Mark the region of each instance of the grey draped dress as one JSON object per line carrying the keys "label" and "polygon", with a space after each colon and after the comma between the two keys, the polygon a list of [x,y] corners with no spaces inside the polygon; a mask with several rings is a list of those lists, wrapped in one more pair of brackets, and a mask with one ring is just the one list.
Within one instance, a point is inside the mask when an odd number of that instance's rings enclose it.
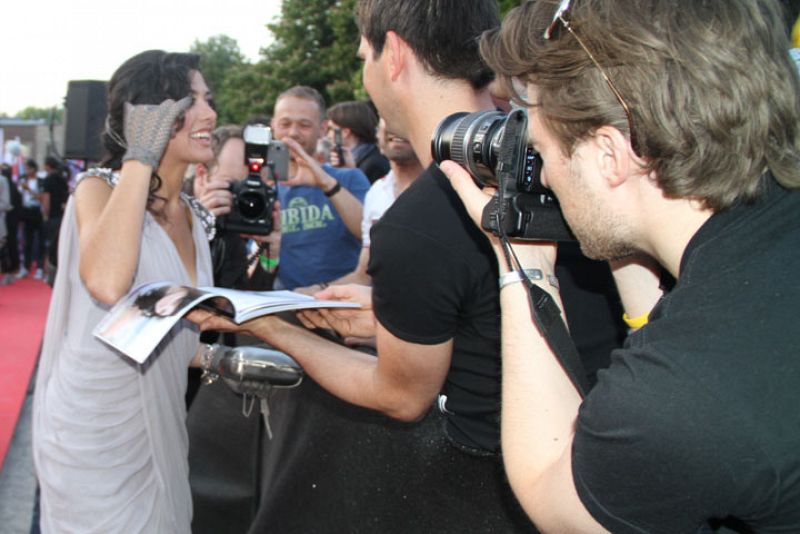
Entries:
{"label": "grey draped dress", "polygon": [[[74,201],[70,199],[64,216],[60,238],[59,266],[52,296],[35,389],[33,423],[33,455],[41,490],[41,530],[47,533],[190,533],[192,506],[188,474],[185,396],[188,364],[198,349],[198,329],[186,321],[180,321],[144,364],[139,365],[94,338],[90,332],[110,308],[91,298],[79,277],[79,250]],[[156,280],[169,280],[188,285],[193,284],[170,237],[148,211],[143,224],[140,254],[133,286]],[[192,231],[196,254],[197,285],[213,285],[204,214],[193,199],[183,198],[192,208]],[[105,170],[96,172],[113,185],[119,177]]]}

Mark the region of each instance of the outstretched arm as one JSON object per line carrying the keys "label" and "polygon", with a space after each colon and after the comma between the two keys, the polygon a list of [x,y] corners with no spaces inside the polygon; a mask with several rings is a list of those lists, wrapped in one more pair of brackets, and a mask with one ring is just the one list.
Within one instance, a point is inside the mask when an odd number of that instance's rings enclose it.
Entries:
{"label": "outstretched arm", "polygon": [[332,394],[347,402],[379,411],[391,417],[404,421],[416,421],[428,411],[441,388],[449,368],[452,349],[452,340],[436,345],[420,345],[403,341],[395,337],[378,323],[376,327],[378,358],[353,350],[320,337],[301,326],[293,325],[274,316],[263,316],[238,326],[224,318],[201,310],[194,310],[186,318],[199,324],[202,330],[231,331],[244,331],[267,342],[274,347],[292,356],[303,368],[305,373]]}

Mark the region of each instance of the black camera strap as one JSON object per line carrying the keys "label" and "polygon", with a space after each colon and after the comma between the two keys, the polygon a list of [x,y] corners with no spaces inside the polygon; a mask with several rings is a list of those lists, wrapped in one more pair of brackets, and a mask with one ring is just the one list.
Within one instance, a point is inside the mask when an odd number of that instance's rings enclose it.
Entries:
{"label": "black camera strap", "polygon": [[[532,282],[524,271],[512,249],[507,236],[498,220],[498,227],[500,231],[500,237],[507,265],[510,270],[516,270],[519,274],[522,282],[528,290],[528,298],[533,321],[553,352],[572,383],[583,399],[589,390],[589,383],[577,349],[569,333],[560,309],[553,298],[549,293]],[[519,268],[514,268],[515,263]]]}

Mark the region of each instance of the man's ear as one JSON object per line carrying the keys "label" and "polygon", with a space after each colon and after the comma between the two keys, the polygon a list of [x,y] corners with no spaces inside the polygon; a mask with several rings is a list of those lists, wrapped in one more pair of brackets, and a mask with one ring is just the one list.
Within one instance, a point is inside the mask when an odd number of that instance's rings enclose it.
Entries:
{"label": "man's ear", "polygon": [[388,69],[389,78],[395,82],[405,68],[408,60],[407,54],[410,52],[410,48],[404,40],[393,31],[387,31],[386,36],[383,53],[388,55],[385,63]]}
{"label": "man's ear", "polygon": [[634,160],[635,156],[625,135],[618,129],[609,125],[599,127],[592,138],[592,142],[596,151],[597,163],[602,175],[610,187],[617,187],[624,184],[638,166],[638,162]]}

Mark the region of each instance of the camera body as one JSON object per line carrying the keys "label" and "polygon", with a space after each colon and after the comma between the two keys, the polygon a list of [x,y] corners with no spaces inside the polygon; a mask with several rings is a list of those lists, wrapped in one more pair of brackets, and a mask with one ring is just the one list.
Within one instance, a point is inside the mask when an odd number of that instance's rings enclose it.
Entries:
{"label": "camera body", "polygon": [[270,234],[273,229],[273,211],[277,193],[275,186],[264,182],[261,173],[264,168],[267,173],[267,177],[274,181],[287,179],[288,175],[289,151],[283,142],[272,140],[272,133],[270,127],[260,124],[246,126],[243,133],[245,148],[244,162],[248,169],[248,176],[240,181],[235,181],[230,184],[230,190],[233,195],[233,204],[229,214],[219,219],[220,228],[224,231],[262,235]]}
{"label": "camera body", "polygon": [[435,160],[439,162],[449,159],[464,167],[479,185],[497,187],[497,192],[483,211],[481,226],[496,235],[504,234],[511,238],[548,241],[574,241],[574,237],[565,222],[557,200],[541,182],[542,161],[540,155],[529,145],[527,131],[527,113],[521,109],[516,109],[507,114],[498,111],[466,112],[453,114],[443,119],[434,132],[432,140],[432,153]]}

